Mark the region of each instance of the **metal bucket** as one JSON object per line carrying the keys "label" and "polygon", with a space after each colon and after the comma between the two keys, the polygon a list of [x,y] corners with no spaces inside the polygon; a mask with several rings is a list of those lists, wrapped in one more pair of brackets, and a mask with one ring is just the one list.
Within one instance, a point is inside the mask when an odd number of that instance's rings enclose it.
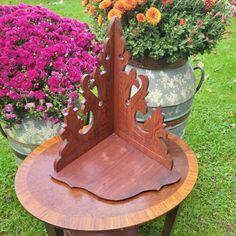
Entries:
{"label": "metal bucket", "polygon": [[20,124],[16,124],[9,128],[0,127],[0,130],[4,136],[8,139],[9,143],[9,144],[15,155],[16,160],[17,164],[20,164],[28,154],[32,152],[35,148],[48,139],[58,134],[61,128],[61,124],[60,123],[56,124],[54,124],[48,121],[40,120],[27,119],[23,119],[21,123]]}
{"label": "metal bucket", "polygon": [[[146,118],[150,116],[152,109],[161,106],[164,114],[164,121],[168,130],[178,136],[183,137],[186,125],[191,109],[195,93],[199,90],[204,80],[204,71],[202,67],[197,66],[193,68],[188,61],[180,60],[173,64],[159,63],[152,61],[146,62],[146,64],[135,61],[130,61],[129,65],[126,66],[126,71],[128,71],[132,68],[135,68],[137,72],[137,76],[141,74],[148,76],[149,80],[149,93],[146,98],[148,106],[148,112],[145,116],[138,112],[136,117],[138,122],[143,122]],[[197,87],[196,78],[194,72],[197,68],[201,70],[201,78]],[[131,92],[132,95],[138,90],[134,87]]]}

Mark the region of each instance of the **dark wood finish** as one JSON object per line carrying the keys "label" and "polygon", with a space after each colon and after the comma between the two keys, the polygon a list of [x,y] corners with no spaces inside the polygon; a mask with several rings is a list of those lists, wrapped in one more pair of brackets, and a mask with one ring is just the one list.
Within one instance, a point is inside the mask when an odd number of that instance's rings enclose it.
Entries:
{"label": "dark wood finish", "polygon": [[60,229],[57,228],[49,224],[45,223],[45,226],[48,236],[64,236],[64,230]]}
{"label": "dark wood finish", "polygon": [[[154,110],[151,117],[142,124],[137,124],[135,118],[136,111],[147,112],[145,98],[147,94],[148,80],[146,76],[140,76],[140,81],[136,80],[136,71],[131,69],[130,73],[123,72],[128,60],[128,54],[124,48],[124,40],[121,36],[121,28],[117,18],[112,21],[101,58],[105,71],[101,72],[97,69],[93,77],[85,76],[81,84],[85,99],[82,109],[84,113],[92,113],[92,122],[85,128],[83,120],[77,116],[77,111],[70,107],[66,116],[64,130],[60,136],[55,137],[36,148],[25,160],[16,173],[15,187],[17,196],[22,205],[35,217],[46,223],[49,234],[59,236],[64,229],[64,235],[79,236],[95,235],[100,236],[122,235],[138,236],[137,227],[162,215],[179,205],[191,191],[196,181],[198,169],[197,161],[193,152],[182,140],[175,136],[167,133],[163,127],[163,118],[160,108]],[[175,213],[168,213],[166,227],[172,228]],[[130,98],[130,91],[132,86],[139,86],[139,91]],[[98,98],[93,94],[91,90],[95,85],[98,90]],[[181,177],[180,181],[162,188],[160,187],[175,182]],[[51,225],[57,226],[55,230]],[[159,189],[159,191],[149,191]],[[99,197],[91,193],[96,193]],[[111,201],[105,199],[117,200]]]}
{"label": "dark wood finish", "polygon": [[54,225],[60,228],[84,231],[101,231],[114,230],[131,227],[143,224],[156,218],[168,212],[182,202],[192,190],[197,178],[198,168],[197,161],[193,152],[182,140],[173,135],[169,135],[168,148],[171,154],[174,155],[174,164],[180,173],[182,177],[179,182],[165,187],[159,191],[147,192],[141,194],[128,200],[115,202],[103,200],[84,190],[80,189],[72,189],[57,181],[52,181],[49,173],[53,172],[53,165],[55,158],[55,154],[62,143],[61,137],[56,137],[41,145],[30,154],[19,168],[16,175],[15,184],[16,193],[19,200],[26,210],[41,221]]}
{"label": "dark wood finish", "polygon": [[181,178],[175,166],[172,171],[165,168],[158,162],[148,157],[137,149],[132,146],[115,134],[112,134],[73,162],[60,171],[59,174],[55,172],[52,177],[62,182],[66,182],[71,187],[77,187],[82,188],[104,199],[113,200],[123,200],[134,196],[142,192],[152,190],[158,190],[164,185],[176,182]]}
{"label": "dark wood finish", "polygon": [[161,236],[168,236],[172,234],[174,230],[174,226],[176,222],[176,218],[177,218],[180,206],[179,205],[166,214],[166,216],[163,230],[162,231]]}
{"label": "dark wood finish", "polygon": [[[127,51],[125,51],[125,44],[124,39],[121,34],[121,26],[118,18],[114,18],[109,27],[109,32],[104,44],[104,49],[100,56],[100,60],[103,70],[98,67],[92,76],[85,75],[81,82],[83,93],[85,100],[82,107],[83,114],[92,113],[92,122],[84,129],[85,121],[77,116],[77,110],[70,106],[65,117],[65,122],[64,129],[61,135],[63,143],[58,154],[56,153],[56,159],[54,163],[55,171],[51,174],[54,179],[62,182],[73,188],[82,188],[106,200],[123,200],[129,198],[146,191],[160,190],[163,186],[177,182],[181,177],[180,173],[173,167],[173,161],[171,156],[168,152],[166,143],[167,137],[167,132],[163,126],[163,116],[160,107],[154,109],[151,116],[141,124],[136,123],[136,114],[138,111],[147,114],[147,106],[145,98],[148,93],[148,78],[143,75],[139,76],[140,82],[136,77],[136,70],[132,69],[129,73],[125,72],[125,68],[128,62],[129,56]],[[131,89],[133,85],[140,89],[131,97]],[[92,91],[95,85],[97,87],[98,97]]]}
{"label": "dark wood finish", "polygon": [[73,231],[65,230],[65,236],[139,236],[138,229],[137,227],[132,227],[134,228],[128,229],[118,230],[106,232],[83,232]]}
{"label": "dark wood finish", "polygon": [[[82,112],[85,114],[89,112],[93,114],[93,119],[86,131],[82,130],[85,122],[82,119],[77,117],[77,113],[70,107],[65,119],[65,125],[64,130],[61,135],[64,142],[59,155],[55,162],[55,171],[58,172],[114,132],[120,137],[143,153],[157,161],[170,170],[172,169],[173,163],[172,159],[168,152],[165,142],[167,134],[163,126],[163,118],[160,107],[154,110],[152,116],[144,122],[144,124],[138,125],[135,118],[137,111],[147,114],[147,106],[145,98],[148,93],[148,78],[143,75],[139,76],[140,82],[136,78],[136,71],[134,68],[128,73],[124,71],[126,65],[127,65],[129,57],[128,53],[125,49],[125,44],[124,39],[121,34],[121,26],[118,18],[114,18],[109,27],[108,36],[105,41],[104,45],[104,49],[100,56],[100,60],[103,70],[98,67],[92,76],[87,75],[82,78],[81,85],[85,101],[82,107]],[[137,93],[130,97],[132,85],[139,88]],[[98,91],[98,97],[92,91],[95,85]]]}

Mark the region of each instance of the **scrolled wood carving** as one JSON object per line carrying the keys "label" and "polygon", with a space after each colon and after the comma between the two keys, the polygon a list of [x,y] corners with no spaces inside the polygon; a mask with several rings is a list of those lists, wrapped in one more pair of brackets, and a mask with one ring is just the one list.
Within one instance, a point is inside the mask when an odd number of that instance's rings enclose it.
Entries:
{"label": "scrolled wood carving", "polygon": [[[81,86],[85,100],[81,110],[85,114],[91,111],[92,115],[92,122],[85,130],[83,129],[84,123],[80,117],[77,117],[77,113],[71,106],[65,118],[65,124],[64,129],[61,135],[63,142],[59,157],[54,164],[55,171],[58,172],[73,161],[110,135],[114,133],[139,150],[151,158],[157,161],[167,168],[171,170],[173,163],[171,156],[169,155],[165,141],[167,137],[167,133],[163,126],[163,117],[160,106],[154,110],[151,116],[142,124],[136,123],[136,114],[138,111],[147,114],[147,106],[145,98],[148,93],[148,76],[140,75],[137,81],[135,68],[128,73],[124,71],[129,59],[129,55],[125,48],[125,41],[121,34],[121,26],[118,19],[114,18],[110,24],[109,28],[109,32],[104,44],[104,48],[100,55],[100,62],[104,69],[102,71],[99,66],[91,76],[87,75],[82,78]],[[132,86],[136,86],[139,90],[132,96],[130,95]],[[92,92],[95,85],[98,92],[97,96]]]}

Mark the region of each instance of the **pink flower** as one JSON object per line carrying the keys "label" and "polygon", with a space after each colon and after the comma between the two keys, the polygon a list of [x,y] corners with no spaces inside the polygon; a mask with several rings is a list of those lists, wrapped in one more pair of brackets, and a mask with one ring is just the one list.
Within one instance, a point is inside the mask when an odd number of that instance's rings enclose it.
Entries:
{"label": "pink flower", "polygon": [[59,121],[60,120],[56,117],[51,117],[50,120],[53,124],[57,124]]}
{"label": "pink flower", "polygon": [[77,100],[79,96],[77,92],[73,92],[67,95],[71,100]]}
{"label": "pink flower", "polygon": [[5,105],[5,106],[3,110],[5,112],[7,112],[12,113],[14,110],[14,106],[12,104],[9,104]]}
{"label": "pink flower", "polygon": [[68,111],[67,107],[66,109],[65,107],[62,111],[62,113],[64,116],[67,115]]}
{"label": "pink flower", "polygon": [[50,88],[58,88],[60,83],[60,80],[59,79],[55,77],[51,77],[49,80],[49,84]]}
{"label": "pink flower", "polygon": [[22,95],[17,93],[18,92],[13,91],[9,91],[8,95],[10,99],[14,100],[18,100],[22,99]]}
{"label": "pink flower", "polygon": [[162,4],[164,7],[167,3],[171,5],[173,3],[172,0],[162,0]]}
{"label": "pink flower", "polygon": [[188,38],[187,41],[187,42],[192,43],[193,41],[193,39],[192,38]]}
{"label": "pink flower", "polygon": [[41,112],[45,111],[46,109],[46,107],[42,105],[38,105],[36,111]]}
{"label": "pink flower", "polygon": [[46,107],[49,109],[53,107],[53,104],[51,103],[46,103]]}
{"label": "pink flower", "polygon": [[183,26],[187,23],[186,22],[184,18],[181,18],[179,22],[180,25]]}
{"label": "pink flower", "polygon": [[15,119],[16,117],[16,115],[14,114],[5,114],[6,119]]}
{"label": "pink flower", "polygon": [[203,22],[203,20],[198,20],[198,24],[202,24]]}
{"label": "pink flower", "polygon": [[29,91],[32,87],[32,83],[28,81],[26,81],[22,83],[22,89],[25,91]]}
{"label": "pink flower", "polygon": [[0,88],[0,97],[6,96],[6,94],[5,90],[4,90]]}
{"label": "pink flower", "polygon": [[[4,98],[0,104],[1,110],[5,109],[8,117],[3,116],[5,120],[14,118],[21,119],[25,112],[29,112],[29,116],[38,116],[36,112],[43,112],[44,115],[49,108],[51,114],[47,114],[49,119],[53,116],[54,122],[57,122],[57,117],[61,117],[61,109],[66,105],[65,96],[71,101],[78,98],[79,82],[83,74],[92,72],[94,67],[98,65],[98,60],[97,56],[102,49],[101,43],[96,42],[95,35],[90,32],[87,24],[79,22],[73,19],[69,19],[61,17],[52,12],[47,9],[37,6],[32,6],[24,4],[16,6],[6,6],[0,5],[0,91],[0,98]],[[14,114],[9,104],[15,108]],[[29,109],[35,109],[34,113],[30,112]],[[53,104],[54,98],[59,102]]]}
{"label": "pink flower", "polygon": [[32,81],[36,79],[37,78],[39,74],[38,73],[35,69],[31,69],[27,71],[27,78]]}
{"label": "pink flower", "polygon": [[27,103],[24,107],[26,109],[35,108],[35,103],[33,102],[29,102],[31,103]]}
{"label": "pink flower", "polygon": [[34,97],[39,100],[45,99],[46,97],[46,95],[43,91],[39,90],[34,92]]}
{"label": "pink flower", "polygon": [[211,12],[208,14],[213,17],[215,15],[213,14],[215,13]]}
{"label": "pink flower", "polygon": [[235,17],[236,15],[236,6],[231,6],[230,9],[230,11],[232,11]]}

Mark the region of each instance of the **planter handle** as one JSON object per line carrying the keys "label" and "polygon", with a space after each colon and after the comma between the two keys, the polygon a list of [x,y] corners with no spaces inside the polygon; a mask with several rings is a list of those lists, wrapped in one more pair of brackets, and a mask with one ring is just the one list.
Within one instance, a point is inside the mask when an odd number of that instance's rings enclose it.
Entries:
{"label": "planter handle", "polygon": [[204,69],[203,68],[199,66],[196,66],[192,69],[195,70],[199,69],[201,72],[201,77],[198,85],[195,91],[195,94],[199,91],[202,86],[203,83],[205,78],[204,71]]}
{"label": "planter handle", "polygon": [[2,127],[0,123],[0,132],[7,140],[7,136]]}

